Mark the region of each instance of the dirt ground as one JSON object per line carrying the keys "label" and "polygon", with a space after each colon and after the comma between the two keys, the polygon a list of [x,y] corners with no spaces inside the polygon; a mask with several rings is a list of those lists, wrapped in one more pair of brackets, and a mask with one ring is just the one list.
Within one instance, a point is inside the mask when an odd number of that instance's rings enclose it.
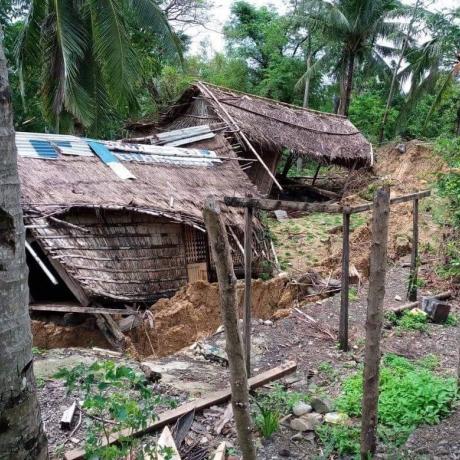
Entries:
{"label": "dirt ground", "polygon": [[[268,282],[254,281],[253,361],[253,374],[267,370],[287,360],[294,360],[299,364],[297,373],[280,381],[288,388],[307,394],[323,394],[333,398],[339,395],[342,380],[358,369],[363,359],[364,333],[367,299],[368,250],[370,241],[369,213],[363,213],[352,222],[351,261],[361,277],[360,283],[350,300],[350,352],[339,352],[335,338],[339,320],[340,295],[314,302],[300,301],[287,285],[287,279],[277,278]],[[129,334],[143,360],[162,374],[161,384],[155,387],[156,391],[170,395],[179,401],[202,396],[228,385],[228,370],[217,362],[207,360],[189,345],[196,341],[219,350],[225,349],[223,333],[219,331],[220,321],[217,286],[206,283],[184,288],[173,299],[159,301],[152,309],[151,324]],[[293,274],[298,274],[313,266],[327,278],[340,274],[341,244],[340,216],[320,215],[304,216],[282,222],[269,220],[280,262]],[[350,187],[346,200],[351,203],[363,202],[380,182],[391,182],[393,195],[428,188],[435,175],[445,167],[441,160],[434,158],[426,144],[413,142],[402,155],[390,147],[378,155],[375,169],[378,179],[368,174],[356,181],[359,187]],[[36,360],[41,370],[39,396],[54,458],[62,458],[62,451],[83,444],[85,424],[71,439],[59,427],[60,416],[73,397],[66,396],[61,382],[55,380],[50,370],[59,363],[88,361],[105,358],[89,350],[52,350]],[[430,324],[427,332],[384,329],[381,353],[391,352],[415,360],[434,353],[440,360],[439,373],[456,375],[459,327]],[[399,305],[406,299],[408,275],[407,261],[411,246],[412,213],[410,204],[392,206],[389,245],[389,262],[386,287],[385,308]],[[421,296],[451,289],[448,281],[437,277],[435,268],[441,258],[438,249],[443,243],[443,221],[441,199],[435,195],[422,201],[420,208]],[[460,408],[456,408],[451,415],[436,426],[421,427],[412,434],[404,448],[393,457],[394,453],[379,451],[378,458],[459,459]],[[299,436],[283,423],[280,429],[269,441],[257,436],[258,459],[294,458],[299,459],[326,458],[321,445],[313,433]],[[197,415],[189,436],[211,452],[224,439],[230,447],[236,446],[235,430],[232,422],[218,436],[213,429],[225,410],[224,404]],[[81,326],[89,331],[86,336],[62,326],[42,329],[42,324],[34,321],[35,346],[56,347],[58,336],[70,338],[64,345],[108,347],[88,324]],[[317,321],[314,326],[292,307],[296,307]],[[452,299],[454,313],[460,314],[459,298]],[[135,368],[139,362],[126,357],[126,361]],[[241,307],[242,291],[239,287],[239,303]],[[258,321],[274,317],[276,321]]]}

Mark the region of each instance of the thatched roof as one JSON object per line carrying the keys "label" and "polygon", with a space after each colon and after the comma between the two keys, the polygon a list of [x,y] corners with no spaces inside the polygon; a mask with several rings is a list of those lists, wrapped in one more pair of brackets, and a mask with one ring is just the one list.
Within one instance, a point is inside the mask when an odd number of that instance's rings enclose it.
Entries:
{"label": "thatched roof", "polygon": [[[207,196],[223,197],[227,195],[244,196],[247,192],[256,195],[257,191],[240,168],[236,160],[226,160],[207,166],[190,166],[178,164],[156,163],[152,164],[135,161],[123,162],[137,179],[133,180],[122,180],[96,156],[81,156],[61,155],[57,160],[47,160],[20,156],[17,158],[21,183],[22,203],[25,212],[46,214],[63,212],[76,207],[115,209],[125,209],[140,212],[153,213],[203,228],[202,207]],[[195,143],[195,148],[212,149],[219,158],[236,158],[234,153],[222,135],[216,135],[213,139],[202,141],[199,145]],[[233,208],[224,210],[227,222],[234,226],[242,226],[243,218],[240,212]]]}
{"label": "thatched roof", "polygon": [[236,131],[241,130],[249,139],[255,148],[265,152],[269,151],[278,153],[287,148],[298,154],[324,164],[336,164],[350,167],[354,165],[359,168],[371,164],[372,146],[348,119],[338,115],[305,109],[265,98],[231,90],[206,83],[199,82],[190,86],[170,109],[162,117],[158,127],[167,130],[176,129],[203,124],[225,123]]}

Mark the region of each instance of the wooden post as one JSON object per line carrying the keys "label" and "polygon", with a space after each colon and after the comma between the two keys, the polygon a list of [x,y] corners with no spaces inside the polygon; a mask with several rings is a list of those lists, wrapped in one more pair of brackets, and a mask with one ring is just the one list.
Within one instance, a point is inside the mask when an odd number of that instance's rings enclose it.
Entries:
{"label": "wooden post", "polygon": [[244,251],[245,279],[244,301],[243,322],[244,326],[243,330],[244,336],[244,347],[247,376],[251,377],[251,302],[252,274],[252,226],[253,208],[249,207],[245,209]]}
{"label": "wooden post", "polygon": [[340,311],[339,334],[339,339],[340,349],[343,351],[348,351],[348,318],[349,296],[349,269],[350,247],[349,241],[350,227],[350,214],[347,212],[343,212],[343,240],[342,263],[341,286],[341,306]]}
{"label": "wooden post", "polygon": [[374,207],[372,223],[372,239],[370,255],[370,267],[366,331],[365,354],[363,380],[362,421],[361,436],[361,459],[373,458],[376,450],[376,437],[379,383],[380,345],[380,341],[383,319],[383,306],[385,291],[388,227],[390,204],[389,198],[390,194],[389,187],[385,186],[377,191],[374,200]]}
{"label": "wooden post", "polygon": [[215,200],[210,196],[206,201],[203,212],[206,227],[211,245],[212,256],[215,263],[219,287],[220,304],[226,339],[226,350],[228,358],[230,371],[230,380],[232,395],[232,405],[240,448],[242,452],[243,460],[256,460],[256,455],[251,428],[252,424],[250,415],[248,383],[241,337],[238,325],[238,318],[236,300],[236,282],[227,234],[220,214],[220,210]]}
{"label": "wooden post", "polygon": [[413,201],[413,233],[412,240],[411,263],[410,276],[409,281],[408,296],[408,300],[413,301],[417,301],[417,288],[418,266],[418,225],[419,203],[419,199],[415,198]]}
{"label": "wooden post", "polygon": [[317,168],[314,174],[311,185],[314,186],[321,168],[321,163],[318,163]]}

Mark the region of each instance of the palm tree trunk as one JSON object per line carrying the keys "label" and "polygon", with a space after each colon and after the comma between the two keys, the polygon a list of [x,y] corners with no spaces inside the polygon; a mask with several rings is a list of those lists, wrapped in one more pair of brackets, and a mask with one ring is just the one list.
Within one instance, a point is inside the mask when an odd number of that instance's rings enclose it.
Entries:
{"label": "palm tree trunk", "polygon": [[2,43],[0,40],[0,349],[2,354],[0,364],[0,455],[1,459],[30,460],[42,460],[48,458],[46,437],[43,430],[36,393],[35,381],[33,373],[32,340],[28,310],[28,293],[27,278],[28,274],[25,257],[23,217],[20,202],[20,193],[17,169],[15,138],[11,105],[11,95],[8,83],[8,71]]}
{"label": "palm tree trunk", "polygon": [[343,114],[345,109],[346,93],[347,70],[349,57],[347,52],[344,52],[342,73],[340,79],[340,96],[338,105],[336,113],[339,114]]}
{"label": "palm tree trunk", "polygon": [[311,78],[309,74],[309,73],[311,66],[312,55],[311,50],[311,37],[309,34],[307,46],[306,63],[307,75],[305,81],[303,104],[304,109],[309,107],[309,100],[310,84]]}
{"label": "palm tree trunk", "polygon": [[397,63],[393,71],[392,78],[388,95],[385,109],[380,128],[379,135],[379,143],[381,144],[383,141],[385,133],[385,129],[390,109],[393,99],[396,86],[396,82],[398,73],[401,66],[408,43],[408,39],[412,31],[413,25],[415,21],[418,8],[421,0],[417,0],[411,20],[409,24],[407,34],[404,40],[401,48],[401,52]]}
{"label": "palm tree trunk", "polygon": [[341,96],[341,100],[338,113],[341,115],[348,116],[349,111],[349,107],[351,99],[351,94],[353,86],[354,69],[355,57],[356,57],[354,52],[350,52],[347,59],[346,74],[344,75],[343,90]]}

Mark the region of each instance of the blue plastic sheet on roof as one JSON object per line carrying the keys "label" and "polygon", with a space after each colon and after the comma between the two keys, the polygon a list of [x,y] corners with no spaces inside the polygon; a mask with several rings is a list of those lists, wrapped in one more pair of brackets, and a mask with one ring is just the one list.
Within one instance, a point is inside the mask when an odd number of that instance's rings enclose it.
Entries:
{"label": "blue plastic sheet on roof", "polygon": [[50,142],[42,140],[31,139],[30,142],[35,150],[39,157],[46,158],[57,158],[57,153],[53,146],[52,146]]}

